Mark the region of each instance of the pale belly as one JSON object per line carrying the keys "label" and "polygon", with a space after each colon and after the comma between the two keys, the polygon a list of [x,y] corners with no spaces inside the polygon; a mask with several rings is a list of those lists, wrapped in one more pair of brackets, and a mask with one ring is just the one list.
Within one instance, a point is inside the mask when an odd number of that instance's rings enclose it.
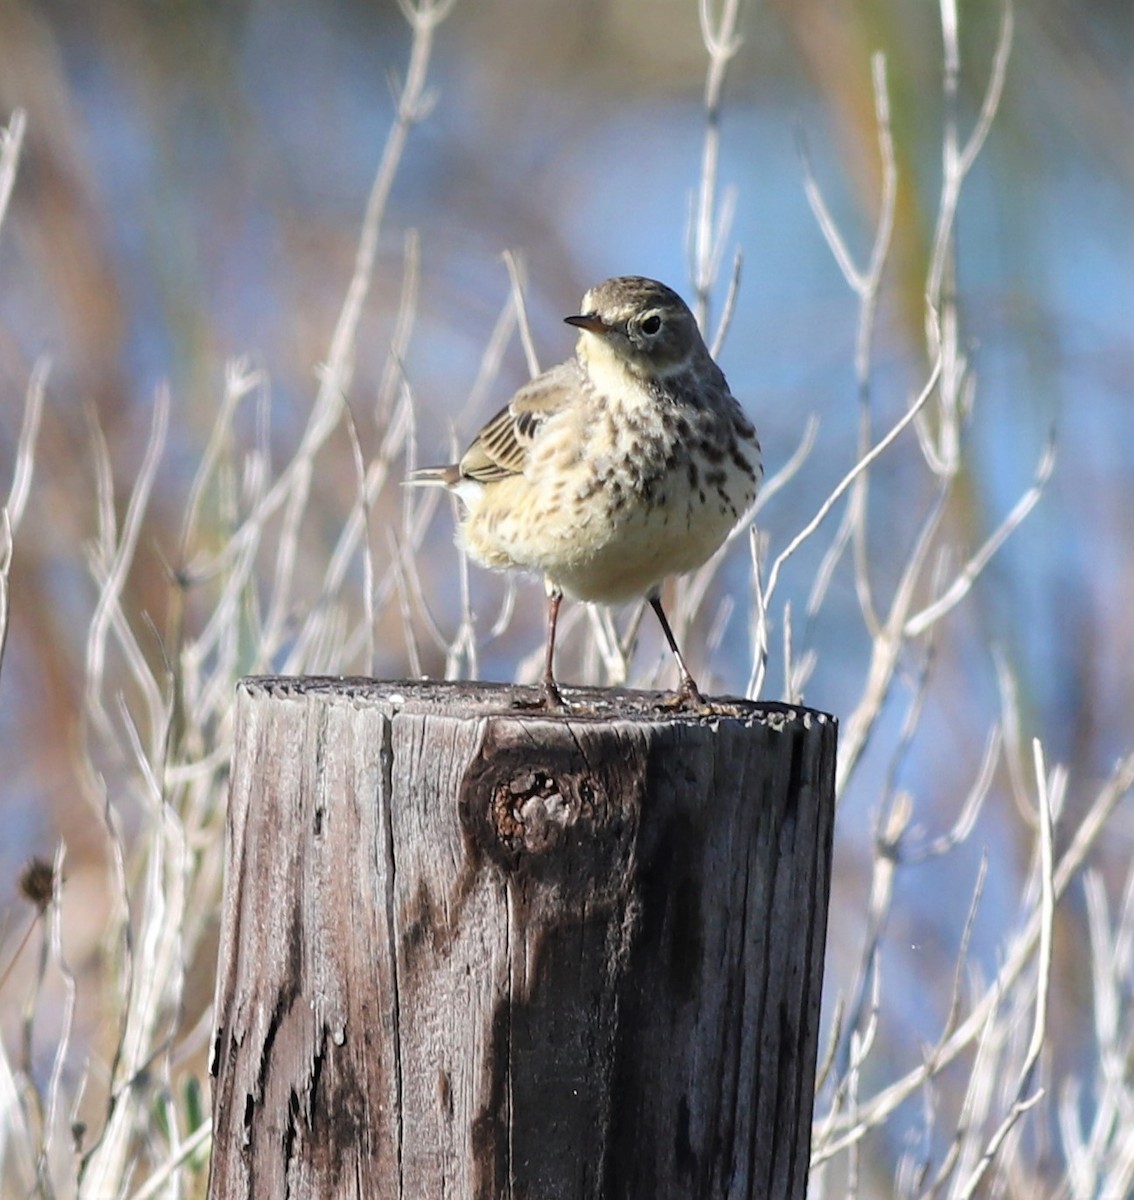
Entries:
{"label": "pale belly", "polygon": [[518,568],[542,574],[571,598],[617,604],[648,594],[666,578],[696,569],[713,555],[756,498],[754,474],[734,467],[691,471],[686,460],[655,477],[645,496],[617,476],[597,484],[593,476],[580,469],[564,469],[562,462],[546,478],[519,476],[496,483],[472,501],[461,535],[470,555],[485,566],[499,569]]}
{"label": "pale belly", "polygon": [[625,521],[612,523],[609,535],[583,560],[566,562],[544,572],[568,595],[583,600],[618,603],[638,598],[649,593],[667,577],[692,571],[704,564],[724,542],[737,520],[729,511],[712,510],[708,506],[684,508],[669,503]]}

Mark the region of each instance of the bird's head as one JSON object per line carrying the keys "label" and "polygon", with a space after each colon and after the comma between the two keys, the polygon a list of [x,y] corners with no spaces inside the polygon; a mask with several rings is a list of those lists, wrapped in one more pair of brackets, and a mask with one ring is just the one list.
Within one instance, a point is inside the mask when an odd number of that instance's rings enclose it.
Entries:
{"label": "bird's head", "polygon": [[659,281],[635,276],[623,276],[609,279],[589,290],[583,298],[580,314],[566,317],[565,321],[581,330],[578,353],[584,363],[611,357],[631,373],[646,378],[663,377],[686,369],[696,356],[707,353],[693,313],[677,293]]}

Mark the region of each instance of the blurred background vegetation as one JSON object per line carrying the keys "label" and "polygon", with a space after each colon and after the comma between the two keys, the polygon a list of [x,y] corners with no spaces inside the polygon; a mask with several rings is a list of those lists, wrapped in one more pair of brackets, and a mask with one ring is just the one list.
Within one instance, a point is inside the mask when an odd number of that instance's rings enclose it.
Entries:
{"label": "blurred background vegetation", "polygon": [[[181,630],[207,619],[210,587],[171,588],[188,494],[220,407],[226,361],[240,355],[270,378],[270,448],[286,458],[300,438],[354,262],[363,208],[392,119],[411,36],[395,2],[0,2],[0,117],[26,110],[27,140],[0,252],[0,478],[10,477],[29,376],[42,355],[51,361],[32,499],[15,547],[10,631],[0,683],[4,879],[66,842],[66,955],[80,978],[79,1032],[97,1045],[109,1002],[98,993],[110,901],[104,824],[75,775],[87,629],[98,593],[86,560],[95,529],[95,429],[106,439],[120,517],[144,453],[158,388],[169,385],[172,424],[122,603],[148,631],[139,642],[158,675]],[[1035,0],[1019,6],[1003,104],[959,210],[955,287],[979,400],[966,445],[966,475],[946,517],[960,558],[976,549],[1028,485],[1053,429],[1059,461],[1041,504],[992,564],[936,646],[937,686],[916,748],[899,768],[925,829],[950,824],[999,705],[992,646],[1017,678],[1020,727],[1080,782],[1071,809],[1134,743],[1134,402],[1134,11],[1127,0]],[[349,401],[367,459],[382,436],[389,357],[408,261],[419,271],[416,317],[401,366],[413,394],[419,462],[441,460],[528,375],[522,348],[513,336],[487,395],[474,391],[483,354],[511,291],[502,251],[519,255],[536,349],[544,367],[567,356],[573,339],[560,322],[591,283],[620,272],[655,275],[691,295],[688,222],[701,164],[705,59],[695,0],[462,0],[436,35],[430,111],[412,130],[382,225],[376,273],[361,323]],[[773,0],[745,7],[722,112],[720,174],[737,207],[711,312],[719,317],[732,250],[744,252],[739,300],[720,363],[760,429],[770,472],[792,455],[809,414],[820,420],[816,449],[802,472],[760,515],[774,546],[783,544],[853,461],[860,413],[854,366],[856,306],[805,201],[797,143],[803,135],[819,184],[860,262],[868,254],[881,186],[869,59],[880,50],[887,62],[900,193],[872,364],[877,428],[889,426],[924,380],[923,282],[941,179],[942,45],[938,6],[898,0]],[[982,847],[1005,869],[982,911],[974,945],[990,954],[1031,848],[994,806],[967,853],[910,877],[894,985],[911,1043],[934,1037],[945,997],[927,997],[936,930],[962,923]],[[871,816],[892,766],[893,739],[858,773],[841,809],[836,856],[841,913],[831,932],[848,940],[866,905]],[[841,715],[856,701],[870,644],[842,633],[858,606],[849,570],[805,638],[819,655],[805,701]],[[297,576],[325,560],[358,489],[349,437],[340,429],[315,476]],[[889,559],[926,502],[922,484],[896,459],[882,459],[872,482],[872,558],[880,581],[892,581],[901,559]],[[741,553],[720,580],[739,600],[722,618],[723,654],[695,630],[689,656],[718,690],[743,690],[750,664],[748,564]],[[961,119],[973,122],[990,72],[1002,8],[989,0],[961,0]],[[544,607],[539,585],[522,583],[510,628],[480,653],[484,676],[509,679],[540,643]],[[1058,1010],[1070,1062],[1089,1048],[1074,1031],[1088,1003],[1075,897],[1057,949]],[[448,628],[461,610],[448,514],[440,510],[421,566],[422,588]],[[410,670],[397,613],[379,623],[375,672],[393,677]],[[1131,813],[1122,812],[1096,864],[1120,887],[1131,852]],[[400,497],[391,491],[371,513],[371,543],[380,572]],[[10,947],[28,917],[13,885],[0,898],[0,929]],[[822,549],[804,551],[788,590],[801,608]],[[503,584],[474,574],[473,607],[494,612]],[[188,981],[206,1004],[213,983],[207,942]],[[222,542],[229,530],[217,505],[201,533]],[[233,426],[253,440],[260,417],[250,409]],[[440,673],[444,656],[426,646],[425,670]],[[893,734],[904,714],[897,702],[883,717]]]}

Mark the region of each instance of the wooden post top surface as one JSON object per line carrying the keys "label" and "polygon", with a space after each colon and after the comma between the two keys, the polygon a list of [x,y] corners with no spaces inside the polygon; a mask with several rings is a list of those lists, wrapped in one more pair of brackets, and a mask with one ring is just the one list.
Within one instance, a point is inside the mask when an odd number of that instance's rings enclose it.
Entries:
{"label": "wooden post top surface", "polygon": [[820,710],[768,700],[755,701],[733,696],[709,697],[706,706],[679,708],[672,706],[672,692],[614,687],[560,687],[567,706],[564,710],[538,707],[541,692],[537,686],[477,681],[416,680],[386,680],[357,676],[299,676],[259,675],[242,678],[237,686],[241,691],[285,698],[324,695],[377,704],[409,713],[435,712],[442,707],[450,716],[527,718],[551,721],[628,721],[636,723],[709,724],[723,719],[781,727],[800,722],[806,729],[814,725],[838,724],[834,716]]}

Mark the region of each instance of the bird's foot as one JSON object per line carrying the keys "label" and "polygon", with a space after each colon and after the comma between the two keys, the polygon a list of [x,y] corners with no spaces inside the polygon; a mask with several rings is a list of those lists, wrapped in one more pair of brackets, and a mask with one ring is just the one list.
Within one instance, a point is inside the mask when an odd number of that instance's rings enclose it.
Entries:
{"label": "bird's foot", "polygon": [[513,703],[514,707],[527,710],[550,711],[568,711],[569,707],[563,698],[554,679],[550,677],[545,677],[541,685],[541,692],[538,698],[530,700],[518,700]]}
{"label": "bird's foot", "polygon": [[670,711],[692,711],[706,709],[712,707],[700,691],[692,677],[687,675],[683,680],[681,687],[678,692],[660,701],[656,707]]}

